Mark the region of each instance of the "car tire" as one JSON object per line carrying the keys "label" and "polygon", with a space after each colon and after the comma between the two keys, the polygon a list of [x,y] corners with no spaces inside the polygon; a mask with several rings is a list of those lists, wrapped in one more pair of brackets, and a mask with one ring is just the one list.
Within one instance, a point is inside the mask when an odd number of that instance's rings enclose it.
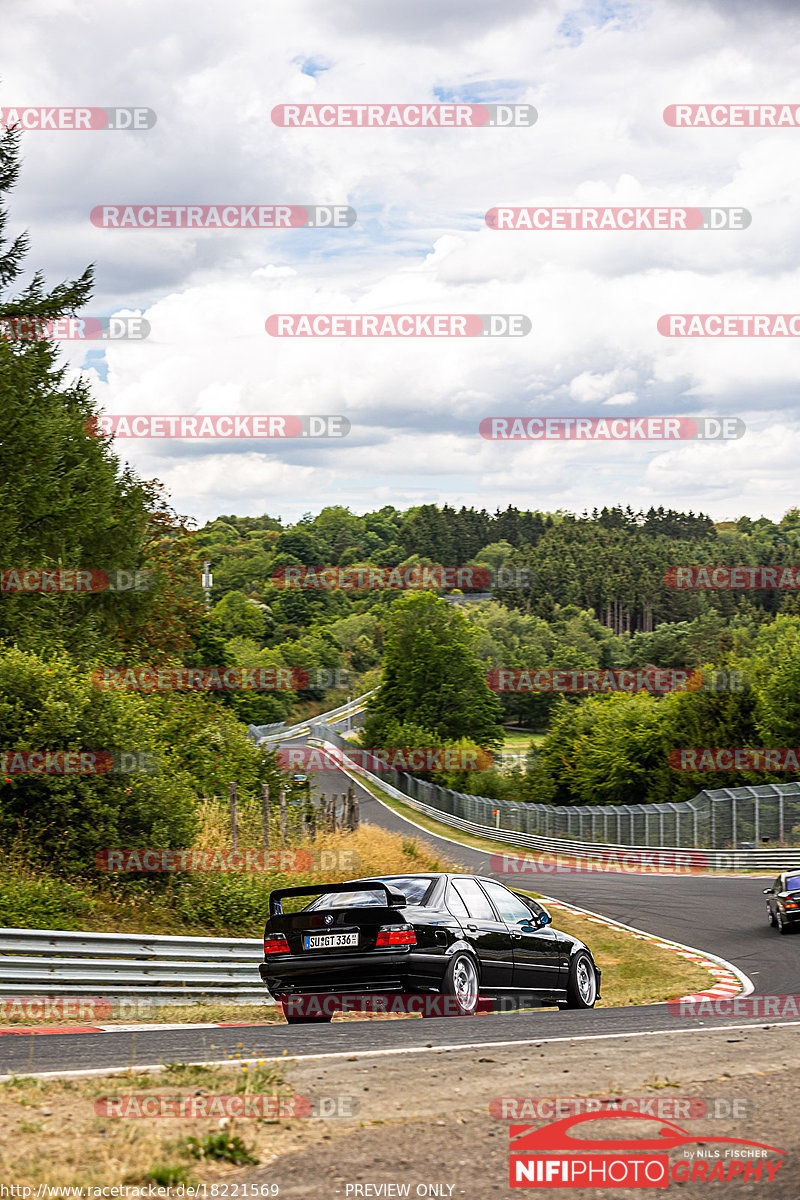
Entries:
{"label": "car tire", "polygon": [[477,963],[473,956],[460,950],[449,960],[442,979],[441,995],[454,998],[457,1011],[453,1015],[466,1016],[474,1015],[477,1007],[479,992],[479,973]]}
{"label": "car tire", "polygon": [[774,927],[776,923],[774,913],[770,905],[767,905],[767,917],[769,926]]}
{"label": "car tire", "polygon": [[579,951],[570,962],[566,1001],[562,1007],[572,1009],[588,1009],[594,1007],[597,997],[597,979],[593,961],[586,951]]}
{"label": "car tire", "polygon": [[332,1014],[318,1013],[305,1014],[290,1012],[287,1010],[287,1006],[284,1000],[278,1000],[278,1005],[282,1011],[287,1024],[330,1023],[332,1019]]}

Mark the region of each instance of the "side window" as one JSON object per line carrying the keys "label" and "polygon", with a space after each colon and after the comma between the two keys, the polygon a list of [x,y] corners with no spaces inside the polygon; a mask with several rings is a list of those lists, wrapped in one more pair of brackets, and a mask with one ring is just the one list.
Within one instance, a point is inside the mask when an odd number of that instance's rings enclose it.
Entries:
{"label": "side window", "polygon": [[533,915],[525,903],[503,886],[497,883],[486,881],[482,885],[489,895],[503,920],[510,924],[515,924],[522,920],[530,920]]}
{"label": "side window", "polygon": [[467,908],[468,915],[475,919],[497,920],[487,898],[475,880],[468,878],[460,878],[451,884]]}
{"label": "side window", "polygon": [[450,913],[457,918],[461,920],[466,920],[469,916],[468,911],[463,901],[451,882],[447,887],[446,905]]}
{"label": "side window", "polygon": [[782,889],[782,877],[779,875],[774,882],[773,887],[773,891],[778,894]]}

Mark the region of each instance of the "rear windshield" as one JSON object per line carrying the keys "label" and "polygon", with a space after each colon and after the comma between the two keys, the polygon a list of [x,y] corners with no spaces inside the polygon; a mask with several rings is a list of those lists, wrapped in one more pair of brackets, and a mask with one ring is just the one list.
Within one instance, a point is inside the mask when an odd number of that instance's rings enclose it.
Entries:
{"label": "rear windshield", "polygon": [[793,874],[788,876],[787,875],[786,886],[786,890],[791,891],[800,890],[800,874]]}
{"label": "rear windshield", "polygon": [[[351,891],[326,893],[313,900],[307,907],[306,911],[310,910],[349,907],[387,906],[387,896],[383,890],[373,890],[365,887]],[[409,904],[419,904],[429,890],[433,881],[428,877],[392,877],[385,880],[390,889],[402,893],[408,900]]]}

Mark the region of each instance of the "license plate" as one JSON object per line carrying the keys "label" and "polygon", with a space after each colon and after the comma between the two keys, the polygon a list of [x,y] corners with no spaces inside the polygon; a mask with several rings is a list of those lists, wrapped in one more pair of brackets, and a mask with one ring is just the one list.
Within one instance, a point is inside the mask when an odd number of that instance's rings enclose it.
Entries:
{"label": "license plate", "polygon": [[358,931],[350,932],[310,934],[304,935],[303,942],[303,947],[307,950],[353,946],[358,946]]}

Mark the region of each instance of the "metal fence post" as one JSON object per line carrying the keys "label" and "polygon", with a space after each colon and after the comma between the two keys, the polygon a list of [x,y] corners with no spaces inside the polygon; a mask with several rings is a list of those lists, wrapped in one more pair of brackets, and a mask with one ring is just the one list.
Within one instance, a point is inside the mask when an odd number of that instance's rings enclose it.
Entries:
{"label": "metal fence post", "polygon": [[280,788],[280,829],[281,843],[285,848],[286,842],[286,797],[285,788]]}
{"label": "metal fence post", "polygon": [[760,807],[758,794],[754,799],[755,838],[755,846],[758,847],[760,842]]}
{"label": "metal fence post", "polygon": [[784,843],[784,793],[780,790],[778,794],[779,804],[779,839],[782,847]]}

